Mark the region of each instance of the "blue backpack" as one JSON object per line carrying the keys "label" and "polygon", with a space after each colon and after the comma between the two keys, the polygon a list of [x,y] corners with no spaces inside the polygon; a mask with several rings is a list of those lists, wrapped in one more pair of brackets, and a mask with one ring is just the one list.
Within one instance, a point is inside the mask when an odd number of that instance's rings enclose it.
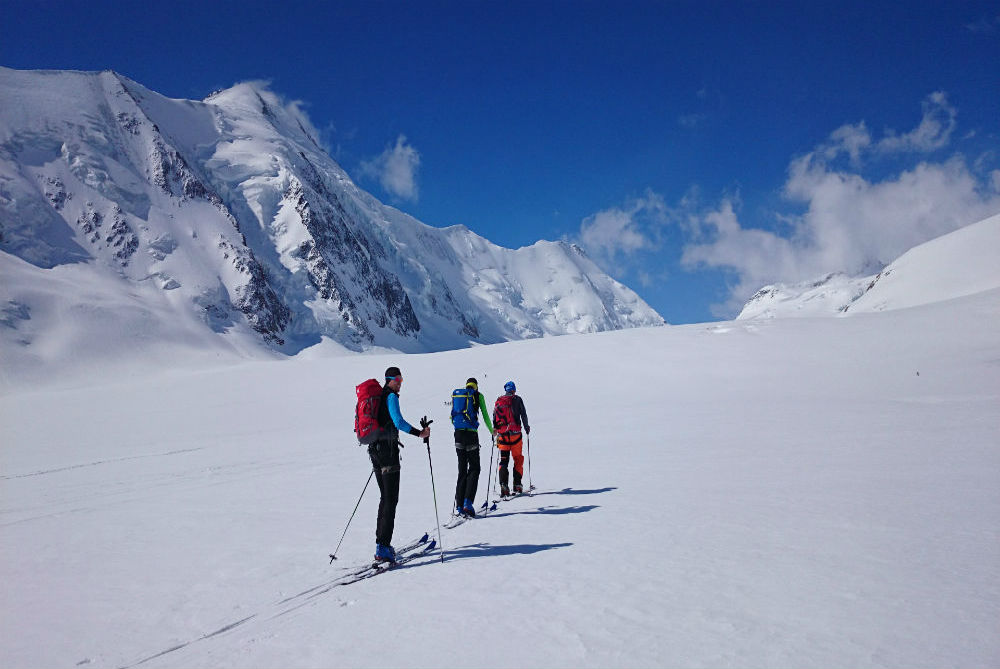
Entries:
{"label": "blue backpack", "polygon": [[455,429],[471,429],[478,430],[478,412],[476,404],[476,391],[469,387],[453,390],[452,397],[452,402],[451,419]]}

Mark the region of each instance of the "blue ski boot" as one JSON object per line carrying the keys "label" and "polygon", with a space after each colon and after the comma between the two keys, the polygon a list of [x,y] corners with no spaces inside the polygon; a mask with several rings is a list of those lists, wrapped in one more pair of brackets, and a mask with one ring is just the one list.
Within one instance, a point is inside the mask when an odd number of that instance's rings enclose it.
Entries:
{"label": "blue ski boot", "polygon": [[476,513],[471,499],[466,499],[462,510],[464,514],[470,517],[475,517]]}
{"label": "blue ski boot", "polygon": [[374,558],[376,562],[394,563],[396,561],[395,552],[391,546],[386,546],[379,544],[377,544]]}

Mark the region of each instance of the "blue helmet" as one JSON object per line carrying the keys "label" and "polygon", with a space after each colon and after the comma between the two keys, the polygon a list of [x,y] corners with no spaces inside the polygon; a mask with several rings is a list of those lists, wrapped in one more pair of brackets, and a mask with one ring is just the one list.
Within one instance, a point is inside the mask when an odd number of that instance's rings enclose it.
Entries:
{"label": "blue helmet", "polygon": [[504,388],[505,392],[510,393],[516,392],[516,387],[514,381],[509,381],[505,383]]}

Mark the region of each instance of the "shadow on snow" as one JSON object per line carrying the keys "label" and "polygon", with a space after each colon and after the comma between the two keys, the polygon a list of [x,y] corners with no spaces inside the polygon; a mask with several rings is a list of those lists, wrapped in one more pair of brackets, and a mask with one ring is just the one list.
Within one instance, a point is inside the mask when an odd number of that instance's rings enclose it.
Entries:
{"label": "shadow on snow", "polygon": [[586,489],[576,490],[572,488],[565,488],[561,490],[557,490],[541,492],[534,492],[529,495],[529,497],[537,497],[547,495],[579,495],[598,494],[616,490],[617,490],[617,486],[594,489]]}
{"label": "shadow on snow", "polygon": [[561,507],[555,507],[545,506],[532,510],[491,512],[479,517],[484,519],[491,518],[498,518],[521,515],[562,515],[588,512],[599,507],[598,505],[583,505],[585,506]]}
{"label": "shadow on snow", "polygon": [[520,554],[529,555],[543,551],[571,546],[573,543],[507,545],[494,546],[488,543],[483,542],[455,548],[445,549],[445,561],[474,558],[503,556]]}

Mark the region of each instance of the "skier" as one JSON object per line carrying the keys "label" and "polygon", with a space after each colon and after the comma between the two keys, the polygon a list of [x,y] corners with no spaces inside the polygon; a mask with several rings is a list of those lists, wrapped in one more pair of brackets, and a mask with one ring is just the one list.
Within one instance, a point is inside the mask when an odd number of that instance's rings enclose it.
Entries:
{"label": "skier", "polygon": [[375,561],[380,562],[395,562],[395,551],[391,544],[397,503],[399,495],[400,469],[399,432],[405,432],[420,438],[430,437],[430,427],[425,427],[422,431],[411,426],[401,415],[399,404],[399,394],[403,379],[399,368],[393,366],[385,370],[385,381],[378,410],[378,424],[384,431],[384,436],[369,446],[368,451],[381,494],[377,520]]}
{"label": "skier", "polygon": [[504,385],[505,394],[496,400],[493,418],[498,436],[496,445],[500,450],[499,474],[501,489],[501,495],[505,497],[510,495],[508,484],[508,465],[512,454],[514,459],[513,488],[515,495],[523,492],[522,482],[523,472],[522,438],[521,431],[530,434],[528,419],[522,398],[516,394],[516,384],[510,380]]}
{"label": "skier", "polygon": [[473,377],[469,377],[464,388],[456,389],[452,395],[452,405],[451,419],[455,429],[455,444],[458,461],[458,474],[455,498],[455,512],[460,515],[475,516],[474,503],[481,469],[478,430],[479,424],[478,417],[480,413],[492,436],[494,431],[484,397],[478,391],[478,381]]}

